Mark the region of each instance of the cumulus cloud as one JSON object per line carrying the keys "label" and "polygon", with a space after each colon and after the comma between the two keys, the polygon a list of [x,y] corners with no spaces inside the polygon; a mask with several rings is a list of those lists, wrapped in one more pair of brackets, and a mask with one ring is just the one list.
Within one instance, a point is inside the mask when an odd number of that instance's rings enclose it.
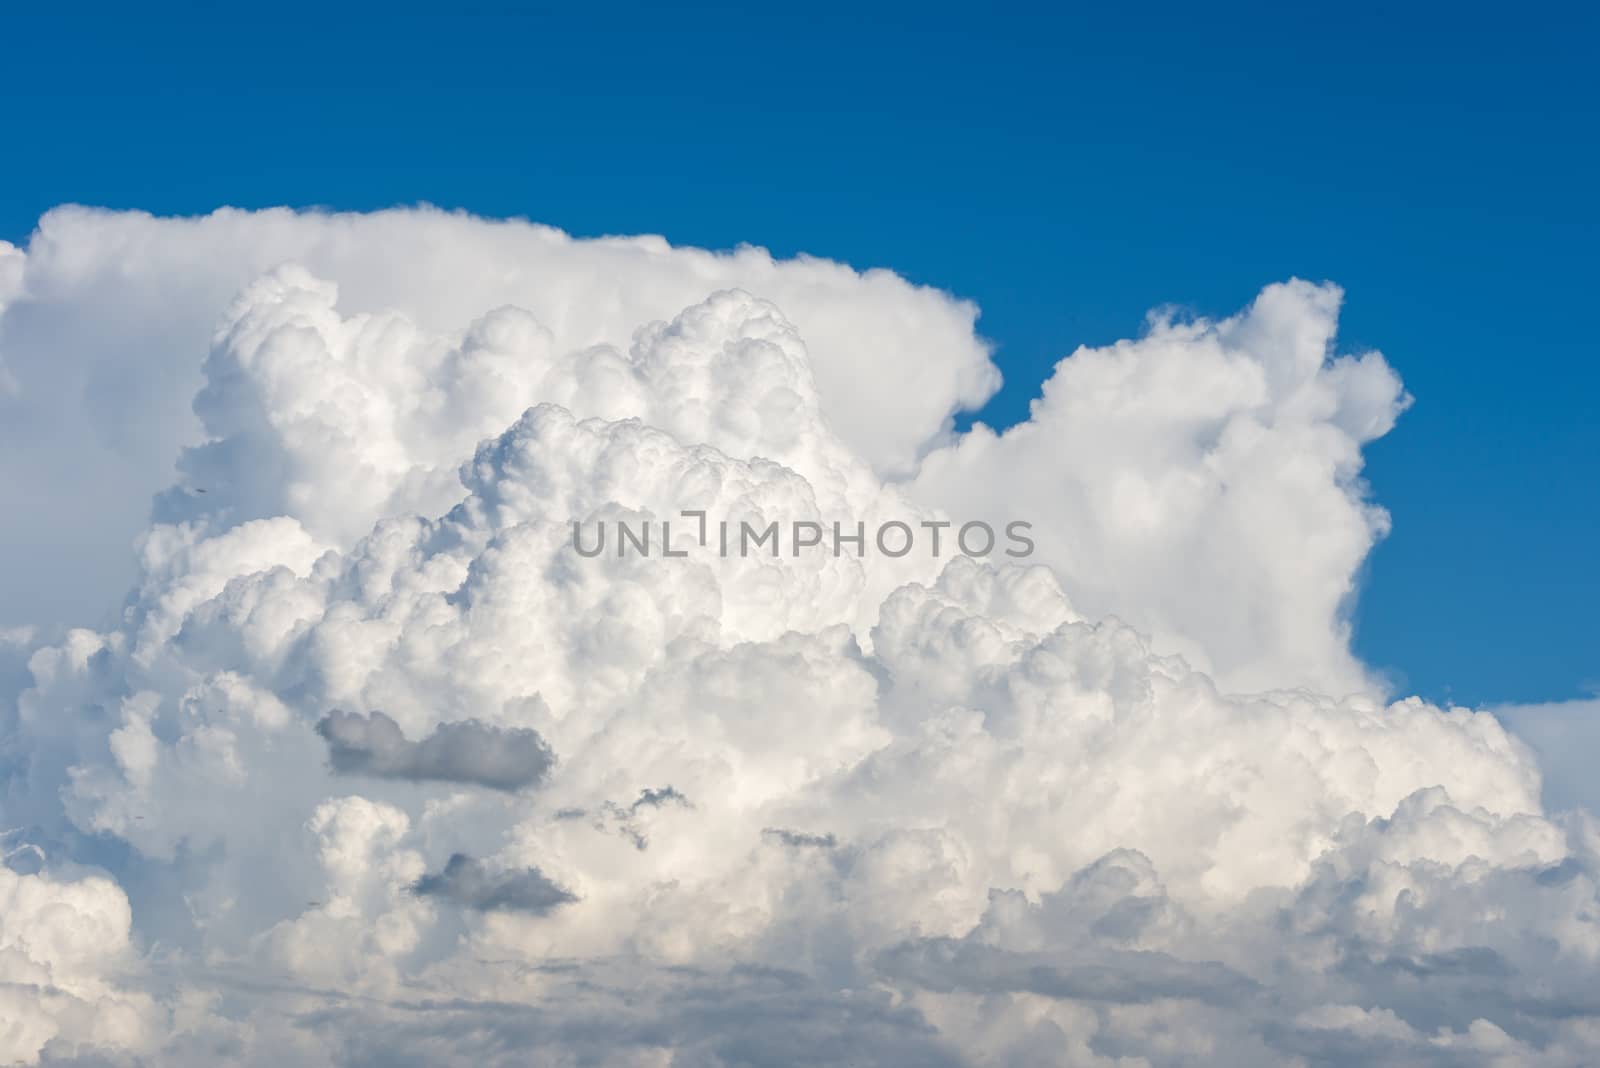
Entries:
{"label": "cumulus cloud", "polygon": [[110,879],[94,876],[65,881],[43,873],[22,874],[0,865],[0,1063],[34,1063],[45,1049],[65,1057],[96,1046],[137,1047],[152,1037],[156,1023],[155,1007],[148,996],[118,988],[119,975],[133,963],[130,940],[131,914],[126,896]]}
{"label": "cumulus cloud", "polygon": [[[1358,566],[1386,521],[1360,482],[1360,447],[1389,428],[1406,398],[1381,355],[1338,352],[1336,288],[1289,281],[1221,321],[1157,316],[1139,338],[1063,359],[1022,427],[946,438],[944,419],[993,385],[970,305],[874,271],[669,248],[649,238],[580,243],[541,228],[415,211],[360,217],[229,212],[188,221],[63,210],[9,263],[0,346],[39,425],[113,381],[112,331],[126,330],[163,404],[179,389],[197,417],[178,432],[130,416],[103,429],[156,502],[142,533],[120,613],[96,626],[9,631],[0,645],[0,826],[23,827],[46,861],[29,875],[1,867],[0,983],[26,1021],[0,1038],[12,1060],[187,1064],[525,1063],[530,1047],[554,1064],[1582,1064],[1600,1053],[1600,826],[1580,802],[1549,808],[1539,757],[1490,713],[1388,697],[1349,653],[1342,619]],[[674,527],[679,556],[577,552],[573,523],[674,521],[688,507],[739,523],[1034,520],[1038,556],[727,555]],[[71,398],[43,370],[48,343],[95,388]],[[77,530],[50,504],[39,522]]]}
{"label": "cumulus cloud", "polygon": [[408,741],[395,721],[377,710],[366,716],[336,710],[317,723],[316,730],[328,743],[330,760],[336,772],[388,778],[472,783],[500,790],[514,790],[539,783],[548,772],[553,761],[551,751],[536,731],[525,728],[498,728],[473,720],[439,724],[430,735],[418,742]]}
{"label": "cumulus cloud", "polygon": [[[673,247],[657,236],[580,239],[526,221],[495,222],[425,208],[364,215],[225,210],[190,220],[64,206],[44,215],[25,249],[0,246],[0,479],[32,503],[0,530],[0,552],[40,563],[0,573],[0,625],[93,623],[133,576],[126,549],[148,522],[151,496],[172,486],[172,464],[182,450],[220,437],[205,424],[219,420],[268,450],[228,469],[232,481],[216,484],[217,449],[193,455],[181,493],[274,492],[255,479],[295,481],[298,426],[343,465],[339,490],[365,501],[397,489],[424,495],[466,455],[414,455],[421,440],[465,442],[500,431],[538,391],[543,352],[583,363],[569,404],[626,402],[620,383],[637,328],[669,319],[719,289],[741,288],[772,299],[800,329],[832,424],[866,461],[885,471],[906,471],[957,410],[978,407],[1000,384],[986,344],[974,331],[976,306],[878,269],[864,272],[812,256],[780,261],[751,246],[724,253]],[[211,369],[251,379],[204,392],[201,361],[229,304],[253,284],[294,297],[235,332],[240,352],[212,357]],[[320,326],[335,295],[350,324],[305,354],[276,353],[269,340]],[[358,529],[338,513],[298,506],[304,518]],[[448,367],[458,384],[426,378],[429,365]],[[282,264],[304,267],[276,281],[257,281]],[[78,532],[69,548],[58,536],[64,528]],[[354,452],[345,435],[369,443]],[[266,407],[256,398],[281,388]]]}
{"label": "cumulus cloud", "polygon": [[1025,504],[1038,530],[1039,551],[1082,610],[1094,617],[1117,614],[1234,689],[1308,685],[1336,695],[1372,687],[1349,651],[1347,613],[1360,563],[1388,525],[1387,513],[1366,499],[1360,447],[1388,431],[1408,401],[1398,378],[1379,353],[1338,354],[1335,344],[1341,290],[1296,280],[1267,287],[1244,312],[1220,321],[1154,314],[1143,337],[1098,349],[1080,349],[1058,364],[1025,422],[998,435],[982,427],[927,457],[916,482],[919,494],[963,515],[1006,516]]}

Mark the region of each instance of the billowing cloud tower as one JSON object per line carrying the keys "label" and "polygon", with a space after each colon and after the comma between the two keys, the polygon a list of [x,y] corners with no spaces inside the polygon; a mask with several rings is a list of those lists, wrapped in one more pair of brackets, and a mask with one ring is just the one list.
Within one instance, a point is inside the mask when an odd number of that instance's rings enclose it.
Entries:
{"label": "billowing cloud tower", "polygon": [[[5,475],[21,503],[7,531],[0,749],[0,1063],[727,1065],[1590,1064],[1600,1053],[1600,854],[1590,813],[1545,811],[1535,759],[1487,713],[1390,698],[1349,652],[1345,617],[1359,567],[1388,520],[1360,483],[1361,446],[1392,427],[1407,398],[1382,356],[1336,351],[1337,288],[1286,281],[1221,322],[1155,315],[1139,338],[1064,358],[1020,427],[954,434],[951,420],[999,384],[970,305],[883,273],[744,249],[718,254],[422,211],[357,216],[229,212],[183,221],[65,209],[47,215],[27,249],[0,252]],[[952,535],[966,522],[1030,524],[1032,553],[964,552]],[[677,552],[579,551],[574,529],[664,531]],[[780,529],[778,551],[724,552],[705,525]],[[792,546],[794,526],[868,532],[863,550]],[[894,522],[946,540],[886,554],[871,534]]]}

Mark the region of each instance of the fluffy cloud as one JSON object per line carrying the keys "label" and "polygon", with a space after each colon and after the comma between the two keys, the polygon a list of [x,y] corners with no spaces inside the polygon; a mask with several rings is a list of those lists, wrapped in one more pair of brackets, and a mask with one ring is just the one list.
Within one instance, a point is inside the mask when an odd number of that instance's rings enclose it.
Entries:
{"label": "fluffy cloud", "polygon": [[[754,247],[719,253],[670,246],[657,236],[581,240],[526,222],[493,222],[426,209],[354,215],[224,210],[193,220],[64,207],[45,215],[24,251],[0,243],[0,480],[31,505],[0,530],[0,553],[39,560],[39,566],[0,573],[0,626],[85,621],[132,578],[126,551],[147,523],[151,496],[172,486],[172,464],[182,448],[208,441],[207,420],[225,420],[240,435],[321,433],[321,441],[283,441],[251,457],[254,465],[287,464],[263,477],[293,476],[298,449],[331,448],[352,503],[405,486],[414,494],[440,489],[464,455],[428,455],[413,469],[406,462],[430,434],[471,445],[506,426],[539,387],[542,352],[585,363],[587,374],[569,383],[573,392],[605,405],[639,327],[669,319],[719,289],[743,288],[772,299],[801,330],[832,424],[865,460],[884,471],[906,471],[957,409],[976,407],[999,386],[999,376],[974,328],[977,307],[881,270],[863,272],[811,257],[780,261]],[[311,275],[322,280],[291,301],[261,304],[263,318],[233,317],[238,346],[213,358],[214,371],[252,376],[256,381],[205,384],[200,360],[229,304],[252,283],[288,289]],[[348,324],[309,355],[250,350],[274,330],[321,326],[335,288]],[[255,281],[286,262],[304,266],[287,280]],[[458,347],[437,347],[435,339],[477,322]],[[296,362],[322,355],[315,374],[295,374]],[[303,517],[339,524],[339,515],[306,508]],[[185,482],[179,492],[218,491],[217,485]],[[362,438],[356,453],[339,441],[342,434]],[[195,456],[193,474],[208,478],[209,467]],[[260,408],[262,392],[273,394],[277,407]],[[743,375],[722,375],[734,394]],[[443,363],[451,377],[427,375]]]}
{"label": "fluffy cloud", "polygon": [[152,1038],[155,1021],[151,998],[117,988],[118,972],[132,963],[130,949],[131,914],[126,896],[114,883],[100,876],[63,880],[44,874],[20,874],[0,865],[0,1063],[33,1063],[46,1048],[65,1057],[82,1048],[138,1046]]}
{"label": "fluffy cloud", "polygon": [[[1600,827],[1582,807],[1550,815],[1537,758],[1489,713],[1386,698],[1349,654],[1341,621],[1355,571],[1385,521],[1359,483],[1360,445],[1388,429],[1405,399],[1381,356],[1336,353],[1337,290],[1295,282],[1268,288],[1240,315],[1216,322],[1156,318],[1142,338],[1064,359],[1023,427],[943,441],[943,420],[992,383],[968,306],[885,275],[743,251],[720,257],[646,240],[575,242],[547,230],[419,212],[358,218],[230,213],[186,222],[67,211],[51,215],[9,278],[0,334],[21,390],[10,402],[47,414],[61,395],[36,396],[39,345],[71,328],[87,382],[108,371],[92,334],[113,324],[157,331],[154,299],[177,300],[173,339],[152,380],[189,386],[199,424],[180,434],[127,421],[130,464],[177,464],[142,535],[124,609],[111,625],[9,634],[0,673],[17,694],[4,722],[2,815],[51,861],[32,873],[0,872],[38,904],[0,912],[0,990],[32,990],[4,1054],[22,1062],[606,1064],[1587,1064],[1599,1053]],[[722,552],[680,514],[757,525],[1032,519],[1038,557]],[[675,555],[577,551],[574,523],[673,526]]]}
{"label": "fluffy cloud", "polygon": [[1297,281],[1266,288],[1243,313],[1218,322],[1155,314],[1144,337],[1100,349],[1081,349],[1059,364],[1033,406],[1030,420],[997,436],[983,427],[927,457],[917,482],[918,494],[968,515],[1007,515],[1024,503],[1038,528],[1041,552],[1084,612],[1124,618],[1235,689],[1310,685],[1337,695],[1369,687],[1348,649],[1347,610],[1359,565],[1388,524],[1386,512],[1364,500],[1360,446],[1388,431],[1407,401],[1397,377],[1379,354],[1337,355],[1334,346],[1340,290]]}

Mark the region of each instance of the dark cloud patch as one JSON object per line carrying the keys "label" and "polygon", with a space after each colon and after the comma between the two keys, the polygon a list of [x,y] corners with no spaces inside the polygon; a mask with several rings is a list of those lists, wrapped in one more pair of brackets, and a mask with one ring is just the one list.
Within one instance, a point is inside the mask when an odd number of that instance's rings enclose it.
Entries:
{"label": "dark cloud patch", "polygon": [[[693,805],[687,797],[673,786],[669,784],[658,788],[644,788],[634,801],[625,806],[606,800],[594,814],[595,829],[612,831],[628,839],[641,851],[648,849],[649,839],[637,819],[644,810],[661,809],[671,806],[693,810]],[[584,809],[564,809],[555,814],[558,820],[582,818],[590,814]]]}
{"label": "dark cloud patch", "polygon": [[1345,989],[1342,1000],[1364,999],[1382,1006],[1425,1035],[1443,1029],[1465,1031],[1477,1019],[1488,1019],[1515,1038],[1539,1044],[1544,1020],[1569,1015],[1594,1015],[1600,1012],[1599,998],[1587,995],[1585,984],[1557,985],[1531,984],[1500,954],[1486,947],[1467,947],[1442,953],[1380,956],[1359,951],[1360,944],[1353,939],[1342,960],[1326,974]]}
{"label": "dark cloud patch", "polygon": [[812,848],[833,849],[838,843],[833,833],[815,834],[779,828],[765,828],[762,833],[764,838],[787,847],[796,848]]}
{"label": "dark cloud patch", "polygon": [[420,742],[408,741],[396,721],[379,711],[369,716],[335,710],[317,724],[317,732],[328,742],[331,765],[336,772],[393,779],[471,783],[508,792],[537,784],[545,778],[555,760],[543,738],[534,729],[494,727],[474,719],[442,724]]}
{"label": "dark cloud patch", "polygon": [[630,811],[636,812],[642,807],[660,808],[670,803],[677,804],[687,808],[693,807],[686,797],[671,784],[661,788],[647,788],[641,791],[639,798],[630,806]]}
{"label": "dark cloud patch", "polygon": [[441,873],[425,875],[412,886],[413,892],[419,895],[443,899],[476,911],[516,911],[540,915],[577,900],[574,895],[548,878],[537,867],[494,871],[475,858],[459,853],[451,855]]}

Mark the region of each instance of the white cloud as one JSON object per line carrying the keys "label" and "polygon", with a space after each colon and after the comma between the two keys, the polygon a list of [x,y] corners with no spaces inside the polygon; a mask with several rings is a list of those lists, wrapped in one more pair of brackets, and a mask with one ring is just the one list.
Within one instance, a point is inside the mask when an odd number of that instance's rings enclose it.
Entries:
{"label": "white cloud", "polygon": [[[337,290],[341,312],[354,318],[296,355],[260,351],[252,388],[227,387],[239,407],[226,412],[202,396],[199,416],[293,438],[292,427],[333,437],[279,441],[283,451],[253,458],[287,462],[320,445],[348,464],[338,433],[364,434],[361,469],[345,468],[344,491],[358,501],[393,486],[407,462],[420,465],[411,492],[426,494],[430,464],[449,472],[465,455],[427,451],[503,430],[543,373],[538,351],[564,358],[599,345],[626,354],[639,327],[670,318],[719,289],[742,288],[775,301],[801,330],[829,417],[847,443],[879,470],[906,470],[957,409],[979,405],[1000,383],[984,342],[973,333],[976,307],[880,270],[863,272],[820,259],[777,260],[755,247],[720,253],[673,247],[656,237],[577,240],[548,227],[422,210],[355,215],[223,210],[199,219],[170,219],[69,207],[47,213],[23,253],[0,247],[0,359],[13,389],[0,391],[0,478],[31,506],[0,532],[0,553],[36,558],[43,566],[0,576],[1,624],[91,622],[130,577],[126,551],[146,523],[151,495],[169,486],[179,449],[203,439],[191,405],[202,382],[199,358],[238,292],[282,263],[296,263]],[[325,288],[294,293],[294,272],[274,285],[292,295],[296,307],[268,307],[267,316],[330,325]],[[590,352],[572,400],[609,403],[618,360]],[[276,390],[275,428],[252,427],[252,393]],[[247,323],[223,360],[243,354],[279,320]],[[475,323],[455,352],[438,339]],[[426,394],[410,392],[432,368],[443,370]],[[295,361],[316,361],[316,376],[294,374]],[[306,508],[307,523],[329,515]]]}
{"label": "white cloud", "polygon": [[1364,499],[1360,446],[1389,430],[1406,401],[1398,379],[1378,353],[1334,357],[1334,339],[1341,294],[1335,286],[1293,282],[1266,288],[1244,312],[1220,322],[1154,316],[1144,337],[1099,349],[1081,349],[1059,364],[1026,422],[998,436],[982,428],[927,457],[915,492],[963,514],[1007,516],[1024,507],[1037,526],[1040,551],[1081,608],[1091,616],[1118,615],[1211,672],[1232,689],[1309,685],[1338,695],[1370,686],[1349,652],[1345,611],[1360,563],[1387,526],[1387,514]]}
{"label": "white cloud", "polygon": [[[1403,394],[1381,357],[1332,358],[1337,290],[1291,282],[1222,323],[1157,323],[1143,338],[1065,360],[1024,428],[938,446],[942,420],[986,367],[966,305],[879,274],[626,242],[575,243],[551,232],[419,212],[361,218],[228,213],[195,222],[60,212],[34,242],[0,339],[22,337],[17,403],[55,409],[30,393],[41,339],[156,321],[154,299],[179,302],[170,322],[220,314],[152,380],[189,383],[206,441],[128,421],[126,442],[146,483],[179,466],[144,534],[124,614],[103,628],[12,634],[4,649],[29,653],[0,746],[1,814],[53,859],[41,874],[0,873],[56,907],[0,915],[0,992],[14,964],[37,1000],[7,1051],[15,1060],[144,1057],[165,1063],[778,1064],[1583,1064],[1598,1052],[1600,829],[1585,810],[1548,815],[1535,754],[1489,714],[1379,696],[1345,646],[1339,605],[1383,521],[1357,483],[1361,445],[1390,426]],[[1026,509],[1047,565],[949,554],[725,556],[684,536],[685,558],[578,554],[572,521],[671,519],[685,506],[756,523],[957,519]],[[919,474],[895,484],[885,474],[931,446]],[[196,266],[214,252],[234,302]],[[102,1027],[73,1006],[123,1005]],[[109,349],[76,349],[92,381]],[[891,335],[853,391],[838,386]],[[60,877],[69,859],[109,875]]]}
{"label": "white cloud", "polygon": [[155,1032],[154,1007],[149,997],[117,988],[117,972],[131,963],[129,936],[132,916],[125,895],[111,880],[96,876],[64,881],[45,874],[20,874],[0,865],[0,1063],[33,1063],[46,1047],[68,1055],[80,1047],[136,1047],[150,1040]]}

